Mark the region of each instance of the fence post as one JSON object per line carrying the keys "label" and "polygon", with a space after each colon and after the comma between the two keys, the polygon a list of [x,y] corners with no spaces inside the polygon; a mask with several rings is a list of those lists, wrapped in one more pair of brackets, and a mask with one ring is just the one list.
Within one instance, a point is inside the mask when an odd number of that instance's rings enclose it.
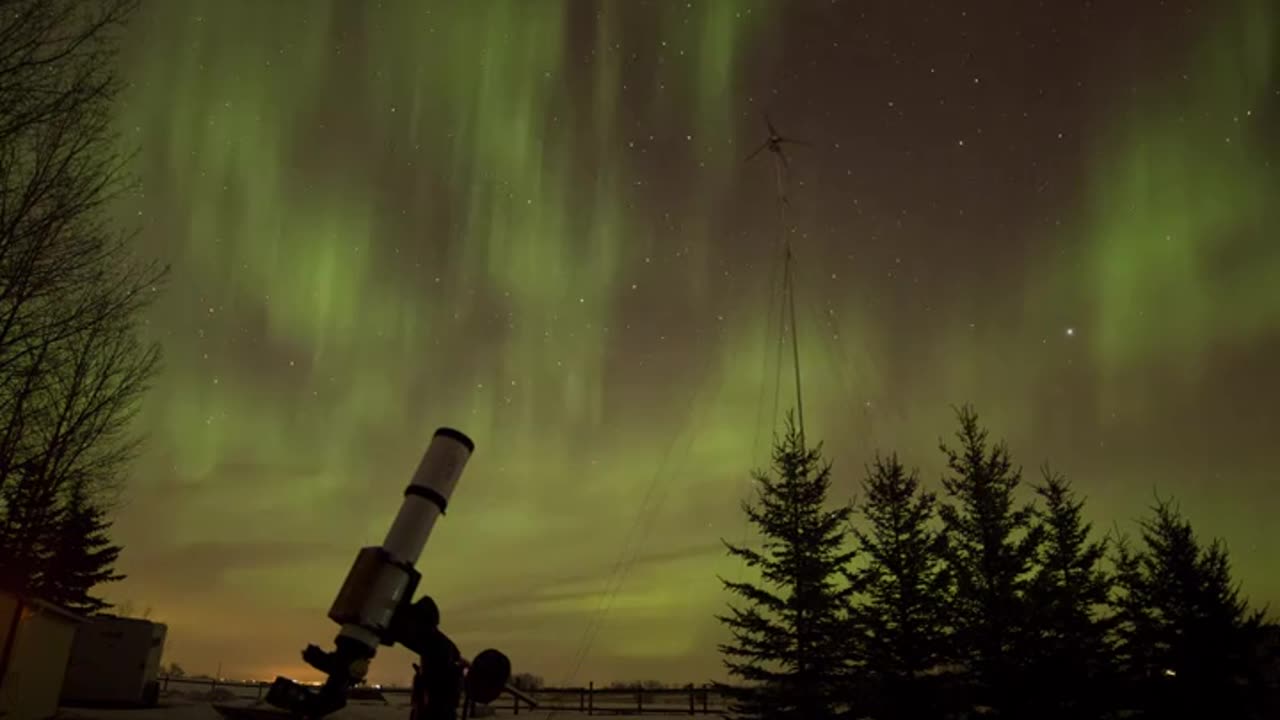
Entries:
{"label": "fence post", "polygon": [[211,678],[211,686],[210,693],[211,695],[216,692],[217,688],[218,680],[217,678]]}
{"label": "fence post", "polygon": [[578,692],[579,698],[579,712],[582,713],[586,711],[586,697],[587,697],[585,688],[580,688]]}
{"label": "fence post", "polygon": [[701,694],[702,706],[702,714],[709,714],[708,706],[709,690],[705,687],[704,687]]}
{"label": "fence post", "polygon": [[168,692],[169,677],[167,674],[163,676],[162,688],[162,692]]}
{"label": "fence post", "polygon": [[259,682],[257,685],[258,692],[257,693],[257,699],[260,700],[262,699],[263,690],[266,685],[267,684],[263,682]]}
{"label": "fence post", "polygon": [[589,716],[593,715],[594,703],[594,682],[590,680],[587,691],[587,713]]}
{"label": "fence post", "polygon": [[643,714],[643,696],[644,690],[642,686],[637,689],[637,714]]}
{"label": "fence post", "polygon": [[512,693],[513,705],[513,715],[518,715],[520,710],[520,699],[518,695]]}
{"label": "fence post", "polygon": [[689,694],[688,698],[689,702],[689,715],[696,715],[695,704],[695,696],[696,692],[693,684],[691,683],[689,686]]}

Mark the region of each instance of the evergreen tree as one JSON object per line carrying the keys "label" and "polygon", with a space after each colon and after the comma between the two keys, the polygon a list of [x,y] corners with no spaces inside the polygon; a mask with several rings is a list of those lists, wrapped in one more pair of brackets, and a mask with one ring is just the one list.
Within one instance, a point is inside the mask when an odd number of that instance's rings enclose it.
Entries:
{"label": "evergreen tree", "polygon": [[1190,524],[1170,502],[1157,500],[1152,516],[1139,523],[1143,547],[1136,551],[1123,541],[1117,545],[1116,559],[1118,592],[1116,600],[1118,651],[1132,693],[1127,697],[1130,708],[1149,718],[1248,717],[1258,684],[1254,664],[1263,618],[1262,612],[1251,612],[1232,579],[1226,546],[1218,540],[1202,546]]}
{"label": "evergreen tree", "polygon": [[949,572],[955,581],[951,604],[957,662],[965,668],[975,704],[989,707],[1000,717],[1020,716],[1028,701],[1025,661],[1031,623],[1026,593],[1043,532],[1035,525],[1032,505],[1019,503],[1014,496],[1020,482],[1020,471],[1013,466],[1007,447],[1002,443],[990,444],[974,410],[966,405],[957,412],[960,425],[957,449],[941,444],[949,468],[942,485],[951,501],[938,509],[947,532]]}
{"label": "evergreen tree", "polygon": [[124,576],[116,573],[113,568],[122,548],[113,544],[107,534],[111,524],[102,508],[92,501],[83,481],[71,486],[56,527],[58,531],[50,538],[47,550],[47,561],[37,577],[36,593],[45,599],[77,612],[89,614],[109,608],[110,604],[96,596],[91,592],[101,584],[121,580]]}
{"label": "evergreen tree", "polygon": [[925,674],[941,665],[945,658],[942,645],[946,634],[945,607],[950,581],[944,567],[945,537],[933,524],[936,513],[936,495],[922,489],[916,471],[908,473],[895,455],[875,459],[863,483],[864,501],[860,509],[867,528],[853,528],[857,552],[867,563],[854,573],[855,586],[864,600],[857,610],[857,644],[873,699],[869,707],[876,718],[936,718],[941,711],[935,681]]}
{"label": "evergreen tree", "polygon": [[761,550],[725,542],[728,552],[762,575],[760,584],[720,579],[725,588],[745,602],[740,605],[729,604],[729,614],[717,618],[730,629],[731,641],[719,646],[727,670],[744,685],[721,688],[730,697],[731,711],[739,718],[817,720],[835,717],[844,701],[849,641],[845,634],[850,593],[845,570],[854,554],[842,546],[852,508],[825,509],[830,482],[830,464],[822,459],[821,448],[807,448],[790,416],[783,436],[774,443],[771,472],[754,472],[757,489],[756,502],[743,502],[743,510],[763,539]]}
{"label": "evergreen tree", "polygon": [[[24,595],[36,592],[39,584],[38,577],[40,570],[49,564],[49,548],[57,534],[55,508],[41,496],[42,485],[33,479],[33,474],[25,467],[11,473],[8,482],[0,485],[0,589]],[[12,549],[21,545],[29,549],[20,554]]]}
{"label": "evergreen tree", "polygon": [[1044,505],[1036,515],[1044,536],[1029,593],[1033,612],[1031,670],[1029,681],[1037,699],[1036,716],[1048,719],[1057,718],[1087,719],[1100,717],[1106,710],[1105,700],[1111,677],[1108,621],[1099,614],[1110,600],[1111,578],[1102,566],[1106,553],[1105,542],[1090,540],[1091,524],[1082,519],[1083,500],[1076,495],[1065,477],[1045,467],[1042,471],[1043,482],[1035,488]]}

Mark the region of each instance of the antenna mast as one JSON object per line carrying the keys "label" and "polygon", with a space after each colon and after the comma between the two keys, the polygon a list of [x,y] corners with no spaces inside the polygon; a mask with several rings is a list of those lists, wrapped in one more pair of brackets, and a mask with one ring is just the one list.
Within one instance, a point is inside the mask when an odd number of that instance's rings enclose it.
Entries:
{"label": "antenna mast", "polygon": [[749,161],[765,150],[771,153],[775,169],[778,218],[779,243],[784,254],[783,288],[788,310],[793,361],[795,397],[798,429],[802,445],[805,441],[803,404],[795,305],[794,256],[790,234],[786,219],[786,212],[790,205],[788,196],[789,162],[781,146],[785,144],[809,146],[807,142],[781,136],[767,115],[763,118],[769,135],[766,140],[745,159]]}

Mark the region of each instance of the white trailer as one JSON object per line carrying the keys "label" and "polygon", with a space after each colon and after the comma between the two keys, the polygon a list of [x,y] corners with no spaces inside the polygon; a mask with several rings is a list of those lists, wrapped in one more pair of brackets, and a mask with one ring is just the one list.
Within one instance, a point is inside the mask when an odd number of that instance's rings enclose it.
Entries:
{"label": "white trailer", "polygon": [[62,701],[64,705],[104,705],[147,706],[154,705],[158,698],[158,676],[167,630],[165,625],[146,620],[111,616],[97,616],[78,626],[63,686]]}

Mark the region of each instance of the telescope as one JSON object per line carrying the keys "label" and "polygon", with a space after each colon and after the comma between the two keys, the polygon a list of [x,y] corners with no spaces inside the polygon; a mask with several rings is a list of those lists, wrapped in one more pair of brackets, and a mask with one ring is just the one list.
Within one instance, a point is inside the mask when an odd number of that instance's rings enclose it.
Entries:
{"label": "telescope", "polygon": [[449,427],[438,429],[404,493],[402,504],[381,545],[361,548],[327,614],[340,628],[331,651],[312,644],[301,653],[305,661],[327,677],[317,690],[278,676],[267,693],[266,702],[297,719],[316,720],[345,707],[350,689],[364,680],[379,647],[400,644],[420,656],[422,661],[415,686],[415,716],[423,720],[454,717],[464,690],[469,701],[488,703],[500,696],[511,674],[510,660],[498,650],[486,649],[469,662],[462,658],[455,644],[439,629],[440,613],[434,599],[425,595],[413,602],[421,577],[415,566],[438,519],[443,515],[475,445],[466,435]]}

